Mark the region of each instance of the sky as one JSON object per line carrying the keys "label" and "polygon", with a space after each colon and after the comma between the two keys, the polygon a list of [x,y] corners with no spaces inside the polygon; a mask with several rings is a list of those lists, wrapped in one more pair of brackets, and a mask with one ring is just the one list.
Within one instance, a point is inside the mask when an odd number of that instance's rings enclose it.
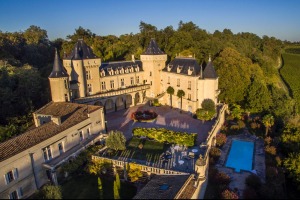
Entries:
{"label": "sky", "polygon": [[212,33],[217,30],[222,31],[226,28],[231,30],[235,34],[241,32],[248,32],[253,33],[261,37],[265,35],[283,40],[294,41],[300,41],[300,0],[0,0],[0,30],[3,32],[9,32],[24,31],[32,25],[35,25],[47,31],[48,37],[51,40],[58,38],[66,39],[66,35],[72,35],[79,26],[101,36],[110,35],[135,34],[139,32],[139,25],[141,21],[156,26],[158,30],[163,29],[168,26],[172,26],[176,30],[181,19],[185,23],[191,21],[200,28]]}

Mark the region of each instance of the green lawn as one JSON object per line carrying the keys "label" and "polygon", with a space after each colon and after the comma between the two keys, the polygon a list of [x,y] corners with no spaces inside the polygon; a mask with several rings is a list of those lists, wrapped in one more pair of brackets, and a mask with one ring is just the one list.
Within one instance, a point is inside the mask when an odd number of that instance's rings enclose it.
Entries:
{"label": "green lawn", "polygon": [[[170,147],[170,145],[168,144],[160,143],[156,141],[150,141],[145,139],[141,139],[134,137],[128,142],[127,147],[127,149],[123,151],[119,151],[113,156],[118,156],[130,158],[134,159],[145,160],[149,161],[154,162],[158,161],[160,155]],[[143,148],[141,149],[138,147],[140,143],[143,144]]]}
{"label": "green lawn", "polygon": [[[74,176],[69,180],[62,185],[62,191],[63,199],[99,199],[97,186],[98,185],[98,181],[97,176],[93,175],[85,174],[81,175]],[[109,175],[101,177],[103,189],[103,193],[104,199],[113,199],[113,177],[109,177]],[[135,196],[136,192],[136,187],[131,183],[126,183],[121,182],[121,188],[120,195],[122,199],[131,199]]]}

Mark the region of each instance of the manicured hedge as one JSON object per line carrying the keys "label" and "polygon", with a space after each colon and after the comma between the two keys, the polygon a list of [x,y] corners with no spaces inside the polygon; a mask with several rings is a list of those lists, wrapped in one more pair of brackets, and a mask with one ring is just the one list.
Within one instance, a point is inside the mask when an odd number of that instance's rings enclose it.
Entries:
{"label": "manicured hedge", "polygon": [[194,146],[195,142],[196,133],[190,133],[192,134],[185,132],[177,132],[163,128],[142,128],[138,127],[133,129],[133,135],[136,136],[142,136],[157,140],[159,142],[166,142],[171,143],[188,146]]}

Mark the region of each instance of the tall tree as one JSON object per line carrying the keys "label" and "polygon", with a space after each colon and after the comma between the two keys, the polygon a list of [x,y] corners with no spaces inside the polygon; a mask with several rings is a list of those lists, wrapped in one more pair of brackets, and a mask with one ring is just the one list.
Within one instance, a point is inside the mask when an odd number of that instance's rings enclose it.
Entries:
{"label": "tall tree", "polygon": [[103,199],[103,193],[102,182],[100,177],[98,177],[98,185],[99,199]]}
{"label": "tall tree", "polygon": [[114,199],[120,199],[120,196],[118,187],[116,181],[114,181],[113,190],[114,188]]}
{"label": "tall tree", "polygon": [[40,191],[39,193],[42,199],[62,199],[61,187],[59,186],[49,185],[45,185]]}
{"label": "tall tree", "polygon": [[172,107],[172,95],[174,95],[174,91],[175,92],[173,87],[169,86],[167,89],[167,93],[170,95],[170,99],[171,109]]}
{"label": "tall tree", "polygon": [[110,131],[106,140],[106,145],[107,147],[116,151],[119,150],[125,150],[126,148],[125,144],[126,140],[125,136],[124,135],[121,131],[113,130],[111,131]]}
{"label": "tall tree", "polygon": [[236,103],[241,104],[245,99],[246,93],[249,86],[251,82],[250,80],[251,74],[252,63],[250,59],[243,56],[238,52],[234,49],[230,48],[225,48],[215,60],[214,62],[216,67],[216,71],[220,79],[219,84],[219,88],[221,92],[219,96],[220,100],[229,103]]}
{"label": "tall tree", "polygon": [[177,98],[178,96],[181,100],[181,108],[180,108],[182,111],[182,97],[185,96],[185,92],[182,90],[178,90],[177,93]]}
{"label": "tall tree", "polygon": [[36,45],[40,43],[48,44],[49,41],[48,40],[47,31],[37,26],[33,25],[32,25],[27,29],[25,30],[24,35],[25,40],[26,38],[26,43],[28,44],[32,44]]}
{"label": "tall tree", "polygon": [[115,176],[116,181],[115,179],[117,186],[118,190],[120,191],[121,185],[120,178],[118,172],[117,172]]}
{"label": "tall tree", "polygon": [[201,120],[209,120],[213,118],[216,113],[216,109],[214,101],[210,99],[204,99],[202,103],[201,104],[201,109],[197,109],[196,112],[197,118]]}
{"label": "tall tree", "polygon": [[252,111],[250,112],[260,112],[266,110],[268,110],[271,105],[272,102],[270,93],[267,87],[261,80],[257,80],[255,77],[254,79],[249,87],[246,100],[247,100],[246,107]]}
{"label": "tall tree", "polygon": [[268,136],[268,132],[269,128],[273,126],[274,124],[274,117],[270,114],[268,114],[264,116],[262,120],[263,123],[266,128],[266,132],[265,134],[266,138]]}

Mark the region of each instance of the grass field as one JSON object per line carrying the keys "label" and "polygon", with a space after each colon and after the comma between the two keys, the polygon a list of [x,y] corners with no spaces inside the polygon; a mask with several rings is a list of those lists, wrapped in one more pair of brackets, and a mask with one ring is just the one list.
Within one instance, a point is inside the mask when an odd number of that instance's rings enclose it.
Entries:
{"label": "grass field", "polygon": [[[291,54],[289,53],[286,53],[282,54],[284,64],[280,71],[281,74],[283,78],[290,88],[293,97],[296,101],[297,107],[297,111],[299,114],[300,110],[300,63],[300,54],[295,53]],[[298,50],[296,50],[292,52],[298,52]],[[299,51],[300,53],[300,48]]]}

